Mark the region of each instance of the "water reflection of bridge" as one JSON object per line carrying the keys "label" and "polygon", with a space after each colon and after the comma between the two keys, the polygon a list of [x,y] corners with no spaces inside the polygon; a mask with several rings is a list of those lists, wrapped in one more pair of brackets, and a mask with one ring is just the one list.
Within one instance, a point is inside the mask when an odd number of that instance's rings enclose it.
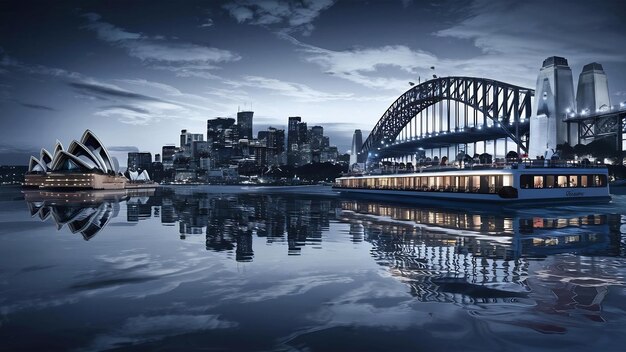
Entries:
{"label": "water reflection of bridge", "polygon": [[[409,286],[412,295],[423,302],[451,302],[478,309],[482,317],[550,333],[558,333],[568,330],[554,316],[580,315],[592,321],[604,321],[601,305],[608,291],[608,286],[616,283],[614,270],[595,256],[621,256],[620,216],[611,214],[556,216],[528,216],[515,213],[499,215],[439,209],[420,209],[375,203],[347,201],[342,203],[341,220],[350,222],[352,237],[361,238],[373,245],[372,254],[376,262]],[[520,298],[531,300],[534,305],[530,310],[540,313],[529,319],[522,315],[509,316]],[[575,253],[580,255],[561,256],[557,265],[554,260],[554,254]],[[536,275],[538,260],[542,262],[541,275]],[[493,308],[489,303],[504,303]]]}

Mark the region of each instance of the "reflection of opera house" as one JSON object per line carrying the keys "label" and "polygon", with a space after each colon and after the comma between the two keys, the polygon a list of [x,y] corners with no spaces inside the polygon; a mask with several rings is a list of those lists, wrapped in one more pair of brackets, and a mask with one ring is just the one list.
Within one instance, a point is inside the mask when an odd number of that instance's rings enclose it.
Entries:
{"label": "reflection of opera house", "polygon": [[119,212],[119,201],[127,197],[126,191],[122,190],[116,191],[99,191],[95,193],[80,192],[66,193],[56,193],[44,191],[30,191],[25,193],[25,198],[32,216],[37,216],[43,221],[52,218],[59,231],[65,224],[72,233],[80,233],[85,240],[89,240],[104,228],[112,218],[116,217]]}
{"label": "reflection of opera house", "polygon": [[126,187],[127,179],[119,173],[119,165],[116,159],[111,157],[108,151],[91,131],[86,130],[79,141],[74,140],[65,151],[61,143],[57,141],[52,156],[46,149],[42,149],[39,158],[31,156],[28,172],[25,176],[24,187],[51,189],[122,189]]}

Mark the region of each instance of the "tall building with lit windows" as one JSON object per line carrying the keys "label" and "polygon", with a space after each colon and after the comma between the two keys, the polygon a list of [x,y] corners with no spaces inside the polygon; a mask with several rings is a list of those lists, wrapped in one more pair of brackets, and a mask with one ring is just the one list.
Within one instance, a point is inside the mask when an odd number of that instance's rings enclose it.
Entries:
{"label": "tall building with lit windows", "polygon": [[360,129],[356,129],[353,135],[351,151],[350,156],[350,165],[353,165],[357,163],[363,163],[366,158],[360,154],[361,149],[363,144],[362,139],[362,133]]}
{"label": "tall building with lit windows", "polygon": [[253,139],[253,117],[254,111],[241,111],[237,113],[237,123],[239,135],[238,137],[241,139]]}

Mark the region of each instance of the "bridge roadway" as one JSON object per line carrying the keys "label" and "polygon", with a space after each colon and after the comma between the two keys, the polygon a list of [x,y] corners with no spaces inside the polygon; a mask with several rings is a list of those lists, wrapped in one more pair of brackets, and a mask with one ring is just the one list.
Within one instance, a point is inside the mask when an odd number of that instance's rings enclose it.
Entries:
{"label": "bridge roadway", "polygon": [[[506,139],[510,133],[514,133],[514,127],[510,126],[506,128],[509,132],[500,127],[493,125],[485,127],[466,127],[457,131],[433,133],[426,136],[409,140],[396,142],[384,148],[377,149],[375,153],[378,158],[390,158],[399,157],[413,153],[420,148],[425,149],[430,149],[447,148],[451,146],[469,144],[489,140]],[[518,132],[523,135],[529,133],[529,119],[518,125]]]}

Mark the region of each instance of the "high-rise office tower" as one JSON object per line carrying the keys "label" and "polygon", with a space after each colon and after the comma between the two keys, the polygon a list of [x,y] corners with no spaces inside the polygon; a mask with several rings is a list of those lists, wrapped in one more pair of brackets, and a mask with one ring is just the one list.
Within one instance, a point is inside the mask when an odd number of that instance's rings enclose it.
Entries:
{"label": "high-rise office tower", "polygon": [[322,137],[323,135],[323,127],[321,126],[314,126],[311,128],[311,132],[313,136],[317,136]]}
{"label": "high-rise office tower", "polygon": [[288,121],[287,150],[290,151],[294,150],[294,145],[297,151],[297,145],[299,142],[298,133],[298,125],[301,121],[301,117],[297,116],[293,117],[289,117]]}
{"label": "high-rise office tower", "polygon": [[152,162],[152,157],[151,153],[147,152],[129,152],[128,155],[127,165],[128,169],[132,171],[143,170],[149,170],[149,174],[150,173]]}
{"label": "high-rise office tower", "polygon": [[309,135],[308,127],[306,122],[302,122],[298,123],[298,145],[301,145],[305,143],[309,143],[310,142]]}
{"label": "high-rise office tower", "polygon": [[239,134],[240,139],[253,139],[253,111],[242,111],[237,113],[237,123]]}
{"label": "high-rise office tower", "polygon": [[232,130],[235,124],[235,119],[229,118],[218,117],[216,118],[207,120],[207,141],[210,141],[212,143],[226,143],[226,130]]}
{"label": "high-rise office tower", "polygon": [[323,127],[321,126],[312,126],[310,136],[310,140],[311,148],[314,150],[319,150],[322,148],[323,138]]}
{"label": "high-rise office tower", "polygon": [[187,142],[187,135],[188,133],[186,129],[183,129],[182,131],[181,129],[180,140],[179,148],[184,149]]}
{"label": "high-rise office tower", "polygon": [[571,70],[566,59],[554,56],[544,60],[537,79],[535,94],[535,107],[536,116],[531,117],[530,126],[529,157],[533,158],[539,156],[550,157],[557,148],[558,144],[577,140],[577,128],[576,124],[571,124],[568,132],[568,124],[563,121],[568,115],[576,109],[574,95],[573,81]]}
{"label": "high-rise office tower", "polygon": [[186,151],[184,152],[190,153],[191,144],[195,141],[203,141],[204,139],[204,135],[202,134],[197,134],[188,132],[186,129],[182,129],[184,130],[181,130],[180,141],[180,146],[181,150]]}
{"label": "high-rise office tower", "polygon": [[167,145],[162,147],[162,161],[164,169],[170,169],[173,167],[174,155],[176,151],[176,147],[173,145]]}
{"label": "high-rise office tower", "polygon": [[360,129],[356,129],[353,135],[353,137],[350,158],[350,165],[357,163],[363,162],[363,157],[359,154],[361,150],[362,146],[362,133]]}

